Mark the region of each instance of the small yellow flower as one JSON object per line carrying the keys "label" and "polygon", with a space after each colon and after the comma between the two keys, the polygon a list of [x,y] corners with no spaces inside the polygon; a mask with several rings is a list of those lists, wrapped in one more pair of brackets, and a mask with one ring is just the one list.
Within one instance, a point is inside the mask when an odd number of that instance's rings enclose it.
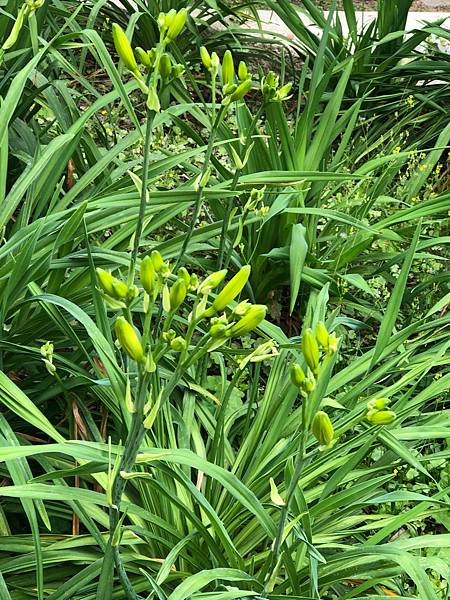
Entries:
{"label": "small yellow flower", "polygon": [[394,148],[392,152],[393,154],[397,154],[400,153],[401,149],[401,148],[402,147],[398,146]]}

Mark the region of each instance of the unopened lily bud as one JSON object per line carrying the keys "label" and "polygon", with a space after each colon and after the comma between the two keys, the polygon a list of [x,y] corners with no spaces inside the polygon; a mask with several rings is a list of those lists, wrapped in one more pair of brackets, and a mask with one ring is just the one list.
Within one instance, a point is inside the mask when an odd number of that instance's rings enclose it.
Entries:
{"label": "unopened lily bud", "polygon": [[242,100],[247,93],[249,92],[252,87],[252,81],[251,79],[247,79],[247,80],[241,83],[231,95],[230,97],[230,101],[232,102],[240,100]]}
{"label": "unopened lily bud", "polygon": [[113,283],[113,286],[114,296],[119,299],[124,300],[128,298],[129,294],[129,289],[125,282],[115,279]]}
{"label": "unopened lily bud", "polygon": [[152,260],[155,271],[158,273],[163,269],[164,263],[163,259],[159,251],[157,250],[153,250],[150,255]]}
{"label": "unopened lily bud", "polygon": [[329,447],[334,439],[334,429],[330,419],[327,413],[323,411],[318,411],[314,417],[312,422],[311,429],[313,434],[319,443],[323,447]]}
{"label": "unopened lily bud", "polygon": [[209,294],[211,290],[217,287],[222,282],[225,277],[227,273],[227,269],[223,269],[213,273],[206,277],[199,286],[198,290],[199,294]]}
{"label": "unopened lily bud", "polygon": [[117,318],[115,325],[115,330],[117,338],[121,346],[128,356],[137,362],[143,363],[145,360],[144,350],[140,340],[134,328],[124,317],[121,316]]}
{"label": "unopened lily bud", "polygon": [[186,341],[180,336],[178,336],[171,341],[170,345],[171,349],[177,352],[180,352],[186,349]]}
{"label": "unopened lily bud", "polygon": [[163,79],[167,79],[170,77],[171,73],[172,65],[170,57],[167,53],[165,53],[161,56],[160,63],[160,70],[161,76]]}
{"label": "unopened lily bud", "polygon": [[290,374],[290,379],[293,385],[298,388],[302,388],[303,385],[306,379],[306,375],[300,365],[295,363],[291,365]]}
{"label": "unopened lily bud", "polygon": [[387,425],[393,422],[396,418],[396,413],[391,410],[376,410],[370,411],[367,415],[367,419],[374,425]]}
{"label": "unopened lily bud", "polygon": [[222,323],[217,323],[213,325],[211,325],[209,332],[210,336],[213,338],[223,337],[228,326]]}
{"label": "unopened lily bud", "polygon": [[302,385],[302,389],[305,394],[309,394],[313,392],[315,390],[316,386],[316,382],[314,377],[311,373],[305,380]]}
{"label": "unopened lily bud", "polygon": [[175,339],[176,335],[176,334],[175,330],[171,329],[170,329],[167,331],[162,333],[162,340],[168,344],[170,344],[173,339]]}
{"label": "unopened lily bud", "polygon": [[177,276],[179,279],[183,279],[187,287],[189,288],[190,284],[191,277],[189,273],[185,267],[181,267],[177,272]]}
{"label": "unopened lily bud", "polygon": [[160,17],[158,20],[158,24],[162,23],[163,24],[159,27],[163,30],[167,30],[172,24],[176,15],[176,11],[175,9],[171,9],[168,13],[160,13]]}
{"label": "unopened lily bud", "polygon": [[170,296],[169,294],[170,302],[170,311],[175,312],[181,305],[184,301],[186,297],[187,293],[187,287],[185,281],[182,279],[178,279],[173,285],[170,290]]}
{"label": "unopened lily bud", "polygon": [[100,286],[105,293],[112,297],[114,296],[114,292],[113,285],[116,280],[111,273],[100,268],[96,268],[96,272],[98,281]]}
{"label": "unopened lily bud", "polygon": [[140,272],[140,279],[143,287],[149,296],[152,296],[154,290],[155,284],[155,269],[152,258],[148,255],[141,261]]}
{"label": "unopened lily bud", "polygon": [[332,354],[336,352],[337,352],[338,344],[338,339],[335,332],[333,332],[329,335],[329,339],[328,352]]}
{"label": "unopened lily bud", "polygon": [[218,55],[216,52],[212,52],[211,55],[211,65],[210,69],[213,74],[217,72],[219,68],[220,64],[220,60]]}
{"label": "unopened lily bud", "polygon": [[16,42],[19,36],[21,30],[23,26],[24,20],[29,10],[28,6],[24,4],[20,9],[17,16],[9,35],[1,47],[2,50],[7,50],[11,48]]}
{"label": "unopened lily bud", "polygon": [[329,339],[329,333],[326,326],[324,322],[321,321],[317,323],[316,330],[316,337],[321,346],[325,349],[328,349]]}
{"label": "unopened lily bud", "polygon": [[243,335],[254,330],[264,319],[268,308],[264,305],[253,305],[243,318],[226,330],[227,337],[235,337]]}
{"label": "unopened lily bud", "polygon": [[197,274],[191,274],[189,283],[188,288],[191,291],[193,291],[197,289],[198,285],[198,278]]}
{"label": "unopened lily bud", "polygon": [[123,62],[126,68],[133,72],[137,71],[138,69],[137,63],[130,43],[124,31],[118,24],[114,23],[112,27],[112,34],[115,47],[117,52],[119,56]]}
{"label": "unopened lily bud", "polygon": [[379,397],[381,398],[376,398],[368,402],[367,406],[369,410],[373,409],[380,410],[384,410],[390,403],[391,402],[389,398],[383,397]]}
{"label": "unopened lily bud", "polygon": [[232,54],[230,50],[227,50],[223,56],[222,65],[222,82],[224,86],[228,84],[233,82],[234,76],[234,62]]}
{"label": "unopened lily bud", "polygon": [[311,329],[309,327],[305,332],[302,338],[302,351],[305,359],[313,374],[316,376],[318,372],[319,360],[319,349],[317,341]]}
{"label": "unopened lily bud", "polygon": [[168,28],[167,37],[168,41],[172,41],[176,39],[176,37],[180,34],[184,27],[186,22],[187,16],[187,12],[186,8],[182,8],[177,12]]}
{"label": "unopened lily bud", "polygon": [[248,69],[246,64],[244,61],[240,61],[238,69],[238,76],[241,82],[245,81],[248,77]]}
{"label": "unopened lily bud", "polygon": [[214,300],[211,307],[207,310],[206,316],[210,316],[217,312],[223,311],[240,293],[246,284],[250,275],[251,268],[250,265],[244,265],[238,272],[224,287],[223,289]]}
{"label": "unopened lily bud", "polygon": [[210,54],[205,46],[200,47],[200,54],[202,62],[205,68],[209,70],[211,67],[211,63],[212,63]]}
{"label": "unopened lily bud", "polygon": [[149,54],[144,50],[140,47],[136,47],[138,48],[135,48],[135,54],[140,63],[144,66],[149,69],[152,65]]}
{"label": "unopened lily bud", "polygon": [[148,93],[147,100],[146,104],[148,109],[155,112],[159,112],[160,110],[160,102],[156,88],[153,85],[149,88]]}
{"label": "unopened lily bud", "polygon": [[[237,84],[233,82],[230,82],[223,85],[222,92],[224,96],[230,96],[237,88]],[[231,100],[225,98],[224,101],[228,100],[229,101]]]}

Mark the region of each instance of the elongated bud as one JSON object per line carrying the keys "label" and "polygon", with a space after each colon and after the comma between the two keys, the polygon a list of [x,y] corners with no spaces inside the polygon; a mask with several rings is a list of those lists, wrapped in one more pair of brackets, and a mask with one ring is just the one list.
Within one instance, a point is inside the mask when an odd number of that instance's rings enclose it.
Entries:
{"label": "elongated bud", "polygon": [[160,19],[161,21],[161,29],[166,30],[171,26],[176,15],[176,11],[175,9],[171,9],[168,13],[160,13],[158,20],[158,24],[160,24]]}
{"label": "elongated bud", "polygon": [[200,49],[200,54],[202,62],[205,68],[209,70],[211,68],[212,60],[211,62],[211,57],[206,47],[202,46]]}
{"label": "elongated bud", "polygon": [[313,374],[316,376],[318,372],[319,360],[319,349],[317,341],[311,329],[309,327],[305,332],[302,339],[302,351],[305,359]]}
{"label": "elongated bud", "polygon": [[318,411],[314,417],[312,422],[311,429],[313,434],[319,443],[321,447],[329,447],[334,439],[334,431],[333,426],[329,417],[327,413],[323,411]]}
{"label": "elongated bud", "polygon": [[167,79],[169,78],[171,73],[172,65],[170,57],[167,53],[165,53],[161,56],[160,63],[160,72],[163,79]]}
{"label": "elongated bud", "polygon": [[134,328],[124,317],[121,316],[117,318],[115,325],[115,330],[117,338],[121,346],[128,356],[137,362],[141,363],[145,362],[145,357],[143,348],[140,340]]}
{"label": "elongated bud", "polygon": [[6,50],[10,49],[16,42],[19,36],[21,30],[23,26],[24,20],[27,14],[29,9],[25,3],[20,9],[17,16],[9,35],[1,47],[1,49]]}
{"label": "elongated bud", "polygon": [[152,260],[155,271],[158,273],[162,270],[164,266],[164,262],[162,257],[159,251],[157,250],[153,250],[150,255]]}
{"label": "elongated bud", "polygon": [[302,388],[303,385],[306,379],[306,375],[300,365],[295,363],[291,365],[290,373],[290,377],[292,384],[298,388]]}
{"label": "elongated bud", "polygon": [[217,287],[222,282],[225,277],[227,273],[227,269],[223,269],[213,273],[206,277],[199,286],[198,291],[199,294],[208,294],[213,289]]}
{"label": "elongated bud", "polygon": [[147,68],[151,68],[152,64],[149,54],[144,50],[140,47],[136,47],[138,48],[135,48],[135,54],[140,63]]}
{"label": "elongated bud", "polygon": [[117,299],[124,300],[128,298],[129,296],[129,289],[126,283],[116,279],[113,283],[113,287],[114,295]]}
{"label": "elongated bud", "polygon": [[185,284],[186,284],[187,288],[189,288],[191,281],[191,277],[189,273],[185,267],[181,267],[178,271],[176,276],[180,279],[184,280]]}
{"label": "elongated bud", "polygon": [[245,316],[236,323],[226,330],[226,337],[235,337],[243,335],[254,330],[264,319],[268,308],[264,305],[253,305],[249,310]]}
{"label": "elongated bud", "polygon": [[240,61],[238,69],[238,76],[241,82],[245,81],[248,77],[248,69],[246,64],[244,61]]}
{"label": "elongated bud", "polygon": [[367,413],[367,420],[374,425],[387,425],[395,421],[396,417],[396,413],[391,410],[378,410],[374,410]]}
{"label": "elongated bud", "polygon": [[184,27],[186,22],[187,16],[187,12],[186,8],[182,8],[177,12],[172,21],[168,29],[167,35],[168,41],[172,41],[180,34]]}
{"label": "elongated bud", "polygon": [[223,56],[222,65],[222,83],[224,86],[228,84],[233,83],[234,75],[234,62],[232,54],[230,50],[227,50]]}
{"label": "elongated bud", "polygon": [[114,23],[112,26],[112,34],[115,47],[117,52],[119,56],[123,62],[126,68],[133,72],[137,71],[138,69],[137,63],[130,43],[124,31],[118,24]]}
{"label": "elongated bud", "polygon": [[288,83],[280,87],[277,92],[275,98],[278,100],[282,101],[288,99],[293,83],[291,82]]}
{"label": "elongated bud", "polygon": [[212,52],[211,55],[211,67],[210,69],[213,74],[217,74],[220,64],[220,60],[218,55],[216,52]]}
{"label": "elongated bud", "polygon": [[337,337],[335,332],[333,332],[329,335],[328,346],[328,353],[332,354],[336,352],[337,352],[339,339]]}
{"label": "elongated bud", "polygon": [[170,290],[170,311],[175,312],[181,305],[184,301],[187,293],[187,287],[185,281],[182,279],[178,279],[173,285]]}
{"label": "elongated bud", "polygon": [[206,316],[210,316],[216,312],[220,312],[226,308],[240,293],[246,284],[250,275],[251,268],[250,265],[244,265],[238,272],[224,287],[223,289],[214,300],[211,307],[207,310]]}
{"label": "elongated bud", "polygon": [[324,322],[321,321],[317,323],[316,330],[316,337],[318,341],[323,348],[327,350],[328,349],[329,341],[329,333]]}
{"label": "elongated bud", "polygon": [[147,255],[141,262],[140,271],[140,279],[143,287],[149,296],[152,296],[154,290],[155,284],[155,268],[151,257]]}
{"label": "elongated bud", "polygon": [[100,268],[96,268],[97,278],[100,286],[105,293],[114,298],[114,292],[113,285],[116,280],[111,273]]}
{"label": "elongated bud", "polygon": [[237,101],[243,99],[245,95],[249,92],[252,87],[252,81],[251,79],[247,79],[238,86],[235,91],[231,94],[230,99],[230,101]]}

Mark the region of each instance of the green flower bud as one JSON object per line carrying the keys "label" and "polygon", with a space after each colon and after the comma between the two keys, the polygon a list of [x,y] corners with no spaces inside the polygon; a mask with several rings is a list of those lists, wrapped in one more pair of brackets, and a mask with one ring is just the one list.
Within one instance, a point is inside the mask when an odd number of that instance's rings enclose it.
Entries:
{"label": "green flower bud", "polygon": [[148,69],[152,68],[152,62],[148,53],[140,47],[136,47],[138,48],[135,48],[135,54],[140,63]]}
{"label": "green flower bud", "polygon": [[177,276],[179,279],[183,279],[187,287],[189,288],[191,280],[191,277],[189,273],[185,267],[181,267],[177,272]]}
{"label": "green flower bud", "polygon": [[316,330],[316,337],[321,346],[325,349],[328,349],[329,339],[329,333],[324,322],[321,321],[317,323]]}
{"label": "green flower bud", "polygon": [[389,398],[384,397],[380,397],[372,400],[368,402],[367,406],[368,410],[374,409],[379,410],[384,410],[390,403],[391,402]]}
{"label": "green flower bud", "polygon": [[319,349],[317,341],[311,329],[309,327],[305,332],[302,339],[302,351],[305,359],[313,374],[316,376],[318,372],[319,360]]}
{"label": "green flower bud", "polygon": [[141,363],[145,362],[145,354],[139,337],[133,327],[124,317],[121,316],[116,319],[115,328],[116,336],[121,346],[128,356],[137,362]]}
{"label": "green flower bud", "polygon": [[241,82],[245,81],[248,77],[248,71],[246,63],[244,61],[240,61],[238,69],[238,76]]}
{"label": "green flower bud", "polygon": [[243,317],[248,312],[252,305],[247,301],[249,300],[244,300],[237,305],[233,311],[233,315],[235,315],[239,317]]}
{"label": "green flower bud", "polygon": [[170,301],[170,311],[175,312],[181,305],[184,301],[186,297],[187,293],[187,287],[185,281],[182,279],[177,279],[177,280],[170,289],[170,293],[169,297]]}
{"label": "green flower bud", "polygon": [[109,296],[114,297],[114,292],[113,285],[116,280],[111,273],[100,268],[96,268],[97,278],[100,286],[103,291]]}
{"label": "green flower bud", "polygon": [[175,340],[176,334],[175,330],[171,329],[170,328],[167,332],[163,332],[161,337],[163,338],[161,339],[169,345],[174,338]]}
{"label": "green flower bud", "polygon": [[216,312],[220,312],[226,308],[240,293],[246,284],[250,275],[251,268],[250,265],[244,265],[238,272],[224,287],[223,289],[214,300],[211,307],[206,312],[206,316],[211,316]]}
{"label": "green flower bud", "polygon": [[158,250],[153,250],[150,255],[152,260],[155,271],[158,273],[162,270],[164,266],[164,262],[162,257]]}
{"label": "green flower bud", "polygon": [[129,289],[125,282],[115,279],[113,283],[114,296],[118,299],[124,300],[128,298],[129,296]]}
{"label": "green flower bud", "polygon": [[236,323],[227,329],[226,334],[227,337],[235,337],[243,335],[254,330],[264,319],[268,308],[264,305],[253,305],[244,317],[243,317]]}
{"label": "green flower bud", "polygon": [[233,82],[230,82],[223,85],[223,87],[222,92],[224,96],[228,96],[232,94],[237,88],[237,84]]}
{"label": "green flower bud", "polygon": [[319,443],[321,447],[329,447],[334,439],[334,429],[328,414],[323,411],[318,411],[314,417],[312,422],[311,429],[313,434]]}
{"label": "green flower bud", "polygon": [[176,14],[177,14],[175,9],[171,9],[168,13],[162,13],[162,15],[164,15],[162,28],[163,30],[167,30],[172,24],[175,18]]}
{"label": "green flower bud", "polygon": [[209,331],[210,335],[212,338],[216,338],[223,337],[228,326],[222,323],[217,323],[213,325],[212,324]]}
{"label": "green flower bud", "polygon": [[316,382],[314,377],[311,373],[304,382],[302,386],[303,391],[307,394],[311,393],[315,390],[316,386]]}
{"label": "green flower bud", "polygon": [[167,53],[165,53],[161,56],[160,63],[160,70],[161,76],[164,80],[169,78],[171,73],[172,65],[170,57]]}
{"label": "green flower bud", "polygon": [[235,91],[231,94],[230,99],[230,101],[237,101],[243,99],[245,95],[249,92],[252,87],[252,81],[251,79],[247,79],[238,86]]}
{"label": "green flower bud", "polygon": [[234,76],[234,62],[232,54],[230,50],[227,50],[223,56],[222,65],[222,83],[224,86],[228,84],[233,82]]}
{"label": "green flower bud", "polygon": [[117,52],[119,56],[123,62],[126,68],[133,72],[138,71],[138,66],[130,43],[124,31],[118,24],[114,23],[112,27],[112,34],[115,47]]}
{"label": "green flower bud", "polygon": [[197,274],[191,274],[188,289],[191,291],[193,291],[197,289],[198,285],[198,278]]}
{"label": "green flower bud", "polygon": [[206,277],[199,286],[198,291],[199,294],[208,294],[213,289],[217,287],[222,282],[225,277],[227,273],[227,269],[223,269],[213,273]]}
{"label": "green flower bud", "polygon": [[387,425],[393,422],[396,418],[396,413],[391,410],[376,410],[370,411],[367,415],[367,419],[374,425]]}
{"label": "green flower bud", "polygon": [[206,47],[204,46],[203,45],[200,49],[200,54],[202,62],[205,68],[209,70],[211,67],[212,62],[211,61],[211,57]]}
{"label": "green flower bud", "polygon": [[211,65],[210,69],[213,74],[215,73],[216,73],[216,75],[220,65],[220,60],[218,55],[216,52],[212,52],[211,55]]}
{"label": "green flower bud", "polygon": [[288,99],[292,86],[292,82],[290,82],[280,87],[276,94],[275,98],[278,100],[282,101]]}
{"label": "green flower bud", "polygon": [[29,7],[24,4],[20,9],[17,16],[9,35],[1,47],[2,50],[7,50],[11,48],[16,42],[22,29],[25,18],[29,11]]}
{"label": "green flower bud", "polygon": [[152,258],[148,255],[141,261],[140,272],[140,277],[142,285],[144,289],[150,297],[153,294],[155,285],[155,269]]}
{"label": "green flower bud", "polygon": [[186,22],[187,16],[187,12],[186,8],[182,8],[177,12],[168,28],[167,35],[168,41],[173,41],[180,34],[184,27]]}
{"label": "green flower bud", "polygon": [[180,336],[178,336],[171,341],[170,345],[171,349],[177,352],[180,352],[186,349],[186,343],[184,339]]}
{"label": "green flower bud", "polygon": [[300,365],[295,363],[291,365],[290,374],[290,378],[293,385],[298,388],[302,388],[303,385],[306,379],[306,375]]}
{"label": "green flower bud", "polygon": [[332,354],[333,353],[337,352],[338,344],[339,339],[337,337],[335,332],[333,332],[329,335],[329,339],[328,352]]}

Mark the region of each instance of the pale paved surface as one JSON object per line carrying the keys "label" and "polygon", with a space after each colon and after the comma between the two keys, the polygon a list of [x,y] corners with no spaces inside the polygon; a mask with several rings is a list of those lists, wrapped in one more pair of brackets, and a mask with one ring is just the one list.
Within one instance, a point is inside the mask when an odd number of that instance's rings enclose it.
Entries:
{"label": "pale paved surface", "polygon": [[[408,31],[423,27],[425,23],[440,20],[446,17],[445,26],[450,28],[450,10],[449,13],[441,12],[413,12],[409,14],[406,29]],[[279,16],[271,11],[263,10],[259,12],[264,29],[279,33],[288,37],[292,37],[292,34]],[[376,11],[357,11],[356,16],[358,25],[360,29],[367,25],[376,18]],[[307,15],[303,15],[304,23],[311,26],[312,30],[320,30],[312,24],[312,22]],[[345,13],[339,11],[338,14],[344,29],[345,27]]]}

